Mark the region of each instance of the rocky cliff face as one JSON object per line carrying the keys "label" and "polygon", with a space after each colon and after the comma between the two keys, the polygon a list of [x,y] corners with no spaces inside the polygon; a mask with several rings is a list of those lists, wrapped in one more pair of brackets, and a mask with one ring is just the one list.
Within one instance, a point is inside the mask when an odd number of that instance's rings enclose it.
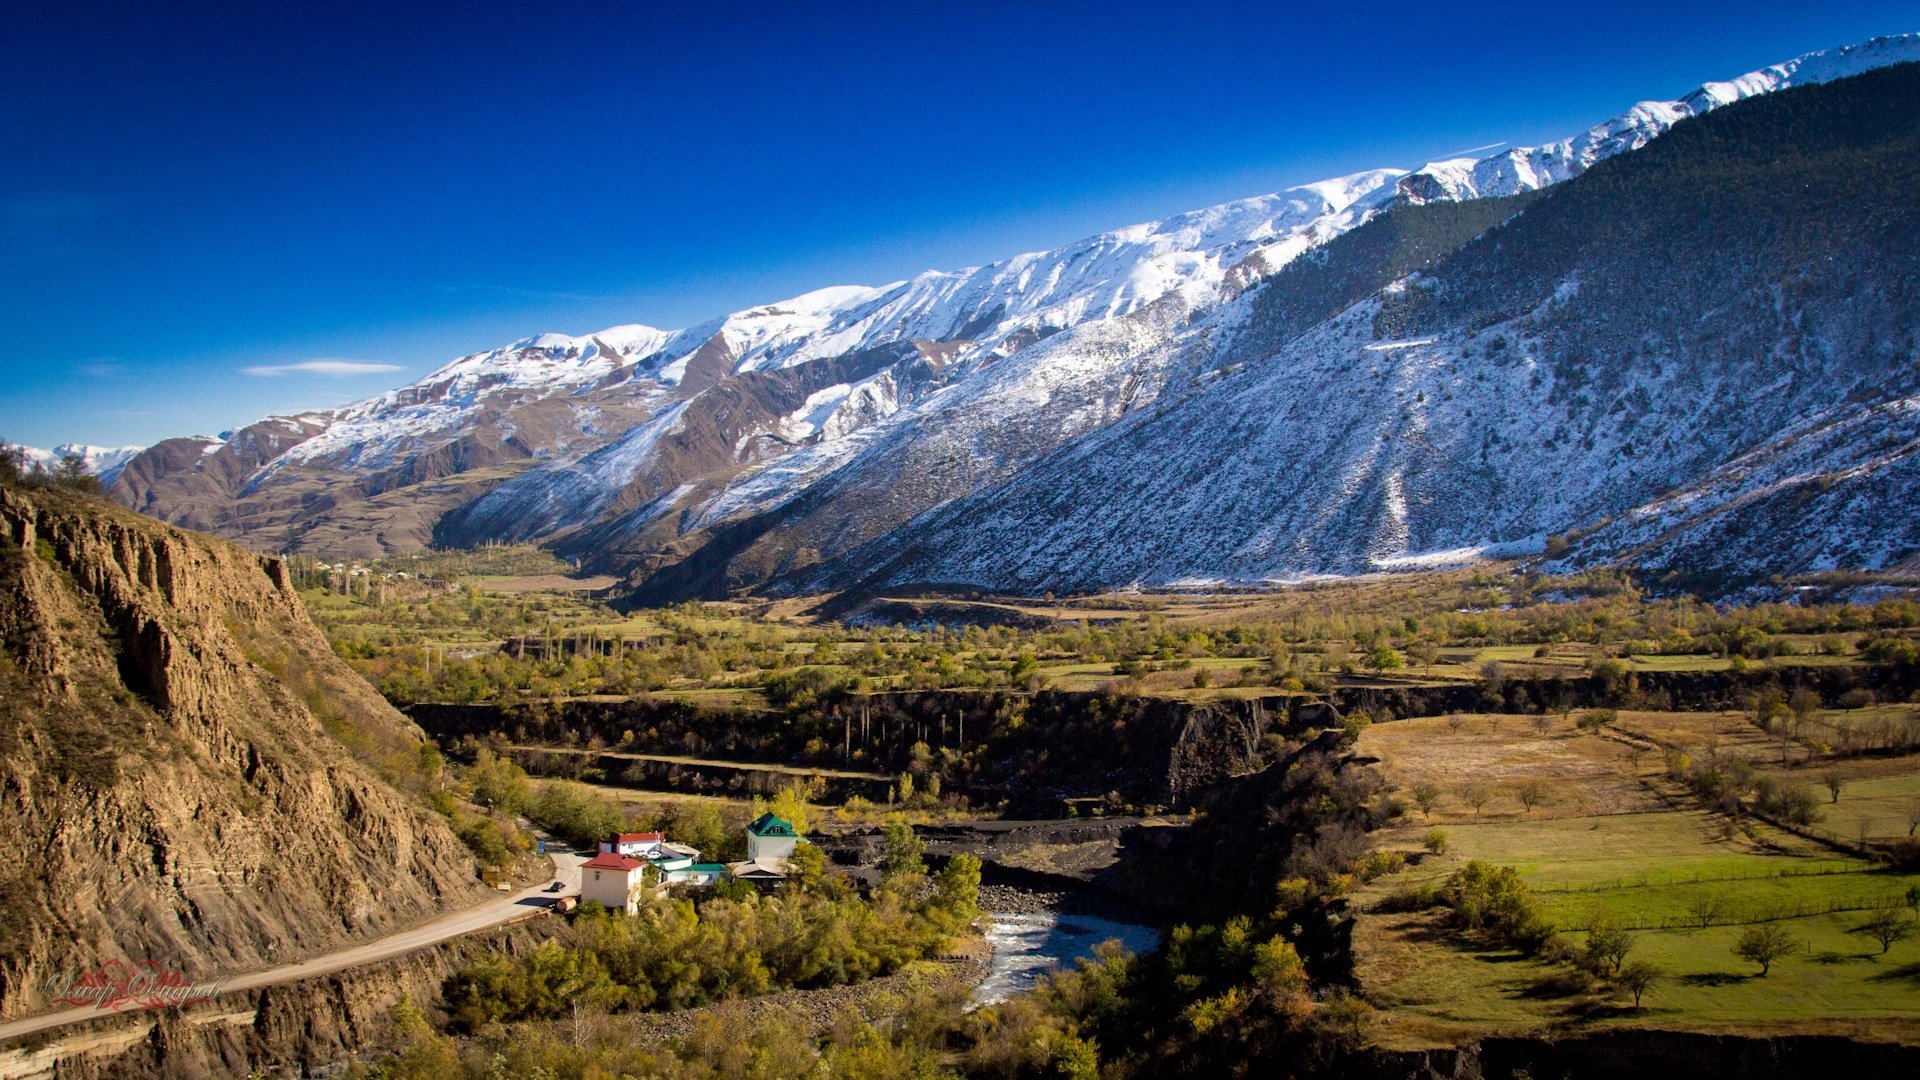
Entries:
{"label": "rocky cliff face", "polygon": [[0,911],[0,1017],[43,1009],[46,981],[120,958],[160,960],[202,979],[287,961],[400,926],[478,896],[472,862],[444,824],[394,785],[410,782],[420,735],[336,658],[300,608],[281,563],[66,492],[0,490]]}

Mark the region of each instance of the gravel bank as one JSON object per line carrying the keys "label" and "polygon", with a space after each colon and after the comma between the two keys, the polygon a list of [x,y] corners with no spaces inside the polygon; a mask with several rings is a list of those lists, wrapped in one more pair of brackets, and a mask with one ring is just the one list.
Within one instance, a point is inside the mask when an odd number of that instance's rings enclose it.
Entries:
{"label": "gravel bank", "polygon": [[1064,892],[1039,890],[1001,884],[981,885],[979,892],[979,906],[982,911],[1024,914],[1038,914],[1057,911],[1066,897]]}

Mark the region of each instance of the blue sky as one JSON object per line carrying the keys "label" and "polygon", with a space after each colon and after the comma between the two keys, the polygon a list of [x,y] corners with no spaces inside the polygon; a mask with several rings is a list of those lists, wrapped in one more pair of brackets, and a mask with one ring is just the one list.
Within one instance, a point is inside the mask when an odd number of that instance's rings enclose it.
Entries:
{"label": "blue sky", "polygon": [[400,384],[454,357],[545,330],[580,333],[630,321],[672,327],[834,283],[873,284],[1048,247],[1113,227],[1369,167],[1407,167],[1483,144],[1547,142],[1604,119],[1642,98],[1669,97],[1803,52],[1920,27],[1913,3],[1798,3],[1371,5],[1063,3],[694,5],[582,0],[566,4],[96,4],[81,0],[15,0],[0,7],[0,437],[15,443],[139,443],[236,426],[271,412],[338,404]]}

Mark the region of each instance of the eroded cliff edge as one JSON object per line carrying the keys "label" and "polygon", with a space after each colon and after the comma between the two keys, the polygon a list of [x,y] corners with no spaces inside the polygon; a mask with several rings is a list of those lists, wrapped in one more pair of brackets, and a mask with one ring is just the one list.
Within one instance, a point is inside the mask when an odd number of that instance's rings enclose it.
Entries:
{"label": "eroded cliff edge", "polygon": [[420,733],[335,657],[303,611],[280,562],[62,490],[0,490],[0,912],[0,1017],[46,1009],[46,983],[116,959],[151,959],[178,966],[189,978],[208,979],[318,954],[348,941],[369,938],[480,898],[473,862],[445,824],[405,789],[416,782]]}

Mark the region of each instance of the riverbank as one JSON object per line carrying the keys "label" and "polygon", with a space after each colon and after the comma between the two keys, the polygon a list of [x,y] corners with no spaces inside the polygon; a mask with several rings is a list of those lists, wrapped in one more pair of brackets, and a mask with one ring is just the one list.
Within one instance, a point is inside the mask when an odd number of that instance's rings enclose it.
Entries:
{"label": "riverbank", "polygon": [[868,1021],[884,1015],[908,994],[925,993],[940,998],[963,999],[988,976],[991,950],[985,935],[963,939],[950,954],[915,962],[890,975],[860,983],[815,989],[796,989],[669,1012],[637,1012],[610,1017],[606,1022],[618,1025],[638,1044],[653,1046],[690,1036],[703,1018],[717,1019],[732,1031],[746,1031],[775,1017],[797,1020],[812,1037],[822,1033],[850,1008]]}

